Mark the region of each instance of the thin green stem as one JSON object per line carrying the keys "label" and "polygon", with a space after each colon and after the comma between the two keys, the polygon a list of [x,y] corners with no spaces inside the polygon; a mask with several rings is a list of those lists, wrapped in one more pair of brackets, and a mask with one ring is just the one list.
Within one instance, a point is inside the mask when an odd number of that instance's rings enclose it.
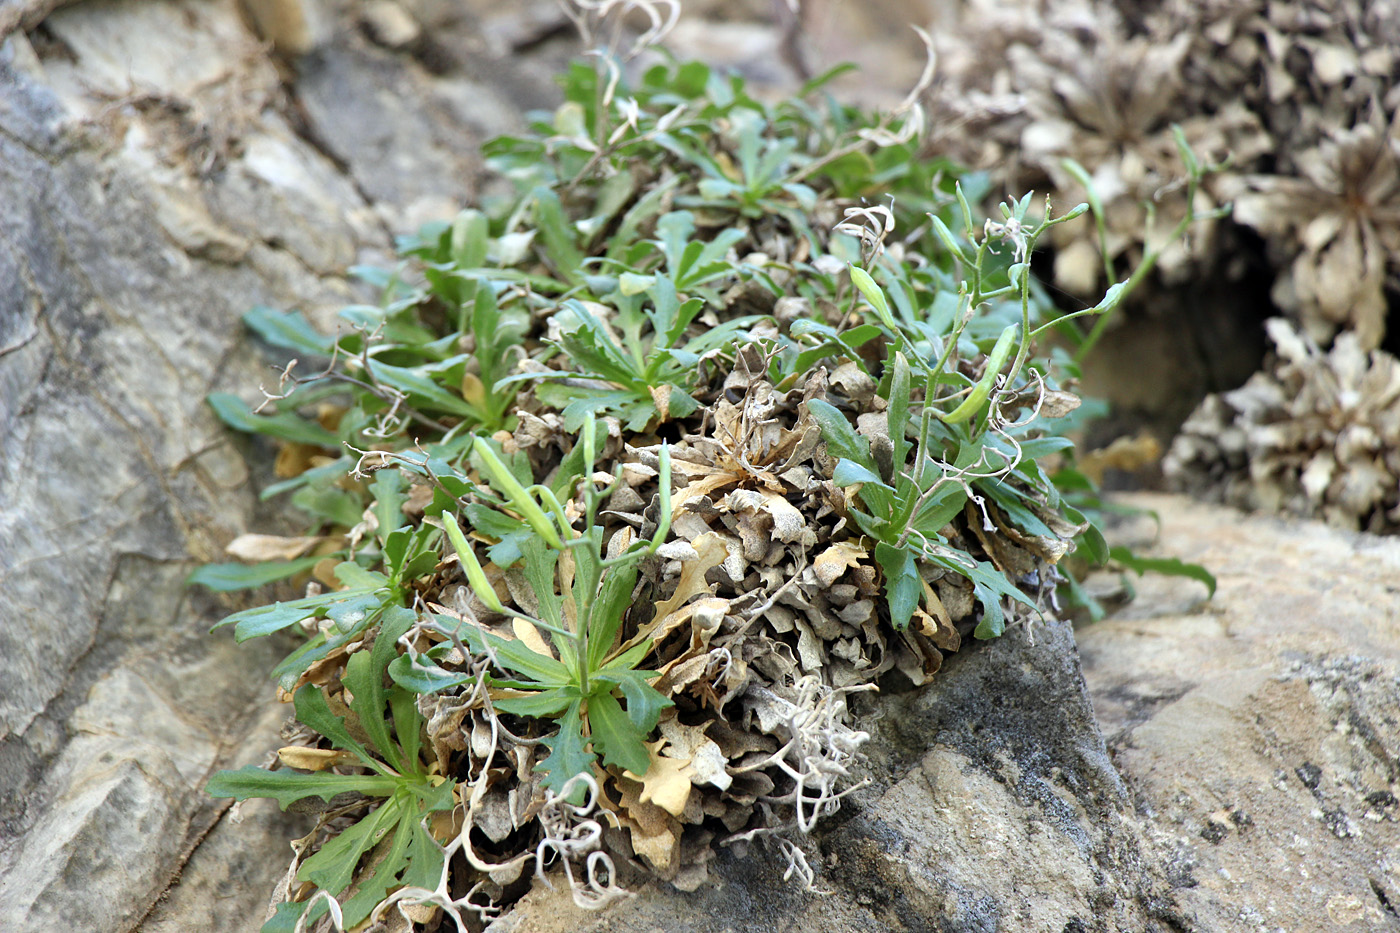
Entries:
{"label": "thin green stem", "polygon": [[1147,250],[1138,266],[1124,285],[1117,304],[1106,310],[1092,328],[1075,353],[1075,362],[1082,362],[1100,340],[1113,316],[1112,312],[1153,270],[1166,246],[1180,238],[1196,219],[1193,207],[1197,186],[1196,179],[1192,178],[1187,184],[1187,211],[1160,247]]}

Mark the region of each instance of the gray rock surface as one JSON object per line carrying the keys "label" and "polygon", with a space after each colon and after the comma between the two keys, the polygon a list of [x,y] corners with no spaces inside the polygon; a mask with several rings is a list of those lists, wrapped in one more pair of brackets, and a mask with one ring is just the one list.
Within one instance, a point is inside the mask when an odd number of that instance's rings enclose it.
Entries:
{"label": "gray rock surface", "polygon": [[206,630],[234,604],[187,592],[183,578],[240,532],[273,528],[279,516],[256,502],[248,469],[267,470],[268,449],[231,438],[203,404],[210,391],[231,390],[255,401],[269,361],[245,342],[238,316],[255,304],[302,308],[321,320],[360,295],[346,275],[347,266],[387,259],[393,234],[452,211],[475,193],[482,135],[505,129],[525,105],[548,99],[548,76],[477,48],[471,6],[459,8],[442,43],[479,51],[472,67],[502,79],[489,85],[447,62],[436,75],[411,53],[379,49],[359,28],[357,4],[318,4],[326,29],[298,62],[274,60],[236,0],[126,0],[65,5],[37,26],[41,4],[24,4],[25,19],[0,19],[0,509],[0,894],[0,930],[113,930],[256,930],[294,828],[277,814],[251,808],[242,827],[227,826],[224,805],[203,795],[212,771],[259,759],[278,743],[266,673],[286,646],[235,644]]}
{"label": "gray rock surface", "polygon": [[[1110,748],[1172,883],[1181,909],[1199,930],[1296,931],[1400,929],[1400,625],[1400,541],[1344,532],[1316,523],[1284,521],[1166,496],[1141,496],[1131,501],[1160,512],[1164,525],[1155,549],[1205,564],[1218,575],[1219,591],[1209,603],[1199,585],[1149,576],[1136,583],[1139,597],[1109,620],[1078,632],[1086,678]],[[1150,520],[1122,532],[1147,542],[1154,532]]]}

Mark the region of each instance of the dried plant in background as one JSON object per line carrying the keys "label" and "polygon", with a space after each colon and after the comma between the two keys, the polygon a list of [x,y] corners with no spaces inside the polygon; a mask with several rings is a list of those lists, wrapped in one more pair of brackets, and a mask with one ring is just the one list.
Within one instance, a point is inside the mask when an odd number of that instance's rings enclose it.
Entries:
{"label": "dried plant in background", "polygon": [[1388,122],[1376,104],[1367,120],[1352,128],[1335,132],[1317,146],[1292,156],[1297,176],[1251,175],[1243,179],[1245,190],[1237,197],[1234,216],[1266,235],[1285,261],[1292,260],[1281,272],[1272,292],[1278,307],[1298,311],[1309,336],[1322,344],[1329,341],[1338,328],[1353,333],[1363,350],[1378,348],[1385,334],[1388,304],[1385,292],[1400,288],[1400,121],[1400,110],[1393,111]]}
{"label": "dried plant in background", "polygon": [[[1158,231],[1168,229],[1184,208],[1176,190],[1170,124],[1179,123],[1193,151],[1231,162],[1196,191],[1198,214],[1234,202],[1233,220],[1262,234],[1279,275],[1273,301],[1319,341],[1329,340],[1339,327],[1356,330],[1366,350],[1377,346],[1384,331],[1385,287],[1394,288],[1400,268],[1396,246],[1396,115],[1400,110],[1400,6],[1392,0],[1298,0],[1294,2],[1172,0],[1151,8],[1120,0],[999,3],[965,0],[938,22],[940,74],[928,103],[935,150],[992,172],[998,185],[1018,189],[1049,184],[1064,197],[1085,197],[1085,186],[1065,166],[1068,159],[1083,165],[1106,212],[1105,250],[1114,260],[1130,262],[1143,251],[1146,204],[1158,215]],[[1217,225],[1206,223],[1163,253],[1159,267],[1165,281],[1243,272]],[[1056,283],[1074,293],[1087,293],[1105,280],[1094,245],[1059,233]]]}
{"label": "dried plant in background", "polygon": [[1367,350],[1356,332],[1342,333],[1327,352],[1285,320],[1272,319],[1267,326],[1277,351],[1274,363],[1237,390],[1209,397],[1185,424],[1166,460],[1166,472],[1187,489],[1242,507],[1321,517],[1336,525],[1380,533],[1400,532],[1400,362],[1382,350]]}

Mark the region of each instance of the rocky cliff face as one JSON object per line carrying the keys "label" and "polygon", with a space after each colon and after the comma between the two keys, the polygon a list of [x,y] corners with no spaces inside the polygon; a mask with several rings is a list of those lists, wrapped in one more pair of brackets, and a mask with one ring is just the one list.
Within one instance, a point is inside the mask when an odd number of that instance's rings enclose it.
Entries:
{"label": "rocky cliff face", "polygon": [[[206,627],[227,608],[185,592],[183,576],[237,535],[278,521],[253,495],[267,452],[231,439],[202,404],[207,392],[228,389],[252,399],[269,363],[242,339],[238,315],[256,303],[302,308],[315,318],[359,297],[345,268],[388,259],[392,235],[451,212],[479,191],[478,143],[549,99],[554,57],[568,54],[552,4],[409,2],[298,4],[132,0],[70,5],[37,22],[42,3],[0,4],[0,27],[23,25],[0,44],[0,536],[0,930],[256,931],[297,827],[264,801],[244,806],[240,823],[201,790],[211,771],[262,759],[279,741],[265,676],[280,646],[238,648]],[[1107,622],[1076,632],[1052,622],[964,651],[930,689],[870,703],[869,786],[810,840],[809,858],[829,896],[811,896],[782,876],[788,860],[759,846],[718,857],[720,884],[687,895],[657,884],[600,916],[576,912],[565,893],[538,888],[496,930],[784,929],[990,931],[1377,929],[1400,924],[1400,807],[1396,806],[1400,709],[1400,545],[1305,524],[1285,524],[1167,498],[1147,501],[1163,515],[1163,550],[1209,564],[1222,580],[1214,602],[1188,584],[1142,581],[1139,599]]]}
{"label": "rocky cliff face", "polygon": [[[346,267],[389,257],[392,233],[453,211],[476,191],[481,139],[514,125],[519,107],[547,100],[548,79],[504,60],[510,41],[478,30],[469,14],[458,14],[457,35],[436,76],[419,59],[372,42],[354,10],[326,7],[325,34],[294,63],[273,57],[235,0],[192,2],[142,1],[70,5],[0,44],[0,502],[0,820],[0,929],[126,930],[143,920],[172,929],[256,929],[292,829],[268,818],[261,848],[244,838],[228,859],[160,902],[202,840],[224,811],[201,791],[211,771],[266,754],[280,717],[269,714],[266,676],[276,647],[243,649],[206,631],[222,608],[186,592],[183,577],[237,534],[276,520],[258,511],[244,458],[266,464],[265,452],[239,447],[203,405],[210,390],[248,391],[267,379],[266,362],[243,341],[239,315],[259,302],[323,314],[357,298]],[[163,921],[194,889],[203,901],[189,917]]]}

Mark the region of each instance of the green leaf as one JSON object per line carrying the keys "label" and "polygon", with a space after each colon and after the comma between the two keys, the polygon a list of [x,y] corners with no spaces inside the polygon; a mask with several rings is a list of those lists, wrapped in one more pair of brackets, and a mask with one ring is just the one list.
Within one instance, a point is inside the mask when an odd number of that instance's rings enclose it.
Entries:
{"label": "green leaf", "polygon": [[909,422],[909,409],[912,397],[910,370],[907,362],[902,353],[895,352],[889,386],[887,418],[889,436],[893,446],[893,458],[896,474],[903,470],[910,444],[906,437],[906,429]]}
{"label": "green leaf", "polygon": [[1183,577],[1199,581],[1207,587],[1209,596],[1213,598],[1217,587],[1217,578],[1201,565],[1185,562],[1175,558],[1147,558],[1138,556],[1124,546],[1114,546],[1109,549],[1109,555],[1112,560],[1141,576],[1145,572],[1153,572],[1171,576]]}
{"label": "green leaf", "polygon": [[235,640],[240,643],[249,639],[267,635],[288,627],[312,616],[329,601],[326,596],[334,597],[340,594],[328,594],[322,596],[306,598],[288,602],[280,602],[231,614],[214,625],[213,630],[229,624],[235,624]]}
{"label": "green leaf", "polygon": [[819,427],[830,455],[849,460],[874,472],[878,470],[870,452],[868,440],[857,434],[845,416],[834,406],[822,399],[812,399],[806,403],[809,411]]}
{"label": "green leaf", "polygon": [[474,269],[485,265],[489,243],[489,221],[485,214],[475,209],[467,209],[460,212],[453,222],[450,235],[450,253],[452,262],[460,268]]}
{"label": "green leaf", "polygon": [[521,542],[521,549],[524,560],[523,573],[539,605],[541,620],[556,628],[561,627],[563,619],[563,600],[556,591],[556,568],[560,552],[548,546],[539,537],[531,536]]}
{"label": "green leaf", "polygon": [[475,422],[480,414],[476,408],[432,379],[425,367],[408,368],[389,365],[372,358],[369,362],[369,370],[378,381],[404,393],[415,406],[466,418]]}
{"label": "green leaf", "polygon": [[598,670],[611,649],[625,614],[630,605],[638,574],[638,564],[633,561],[610,568],[603,579],[591,613],[587,662],[589,670]]}
{"label": "green leaf", "polygon": [[407,772],[420,776],[426,773],[420,759],[422,744],[423,717],[417,710],[415,694],[393,683],[386,692],[388,698],[395,736],[402,752],[401,757]]}
{"label": "green leaf", "polygon": [[382,619],[380,631],[370,651],[356,651],[350,655],[342,681],[351,694],[350,708],[357,714],[362,728],[384,760],[401,773],[413,770],[415,762],[405,760],[401,749],[391,736],[385,718],[387,696],[384,684],[385,668],[398,656],[397,639],[405,633],[414,621],[412,613],[395,613]]}
{"label": "green leaf", "polygon": [[976,483],[977,488],[990,497],[1006,514],[1009,520],[1020,530],[1029,534],[1051,538],[1059,537],[1024,501],[1022,494],[1014,487],[999,481],[982,480]]}
{"label": "green leaf", "polygon": [[275,800],[283,811],[294,802],[310,797],[318,797],[327,802],[344,792],[356,792],[374,796],[389,796],[398,784],[394,778],[380,775],[344,775],[319,772],[306,773],[292,770],[269,771],[250,765],[236,771],[224,770],[213,775],[206,785],[206,793],[214,797],[232,798],[241,801],[251,798],[267,798]]}
{"label": "green leaf", "polygon": [[[356,591],[367,592],[386,587],[389,581],[386,575],[376,571],[366,570],[353,561],[342,561],[333,568],[333,573],[338,580],[347,587]],[[347,591],[343,591],[333,596],[345,596],[350,595]]]}
{"label": "green leaf", "polygon": [[557,716],[579,700],[579,691],[572,687],[559,687],[520,697],[510,697],[494,701],[495,709],[516,715],[541,718]]}
{"label": "green leaf", "polygon": [[345,922],[350,928],[365,919],[388,893],[391,887],[397,886],[397,876],[407,865],[409,843],[416,826],[415,822],[407,818],[398,820],[392,841],[387,851],[368,877],[361,877],[355,893],[341,904]]}
{"label": "green leaf", "polygon": [[884,571],[886,592],[891,614],[891,621],[896,630],[902,631],[907,627],[918,604],[922,591],[922,583],[914,557],[908,549],[895,547],[884,542],[877,542],[875,550],[876,559]]}
{"label": "green leaf", "polygon": [[353,737],[346,726],[344,719],[333,712],[321,688],[308,683],[297,690],[293,698],[296,717],[301,723],[312,728],[330,740],[336,747],[353,753],[368,766],[382,773],[383,767],[358,740]]}
{"label": "green leaf", "polygon": [[286,692],[291,692],[302,674],[316,661],[326,657],[333,648],[339,646],[330,642],[324,633],[317,632],[312,638],[281,661],[272,671],[272,677]]}
{"label": "green leaf", "polygon": [[299,311],[281,312],[265,306],[257,306],[243,315],[243,322],[267,343],[308,355],[326,357],[331,355],[334,341],[314,329]]}
{"label": "green leaf", "polygon": [[[1078,546],[1084,548],[1085,554],[1092,563],[1099,565],[1106,563],[1110,557],[1110,550],[1101,530],[1096,522],[1090,521],[1087,528],[1075,539]],[[1072,522],[1079,523],[1086,521],[1086,516],[1077,509],[1065,505],[1062,510],[1065,516]]]}
{"label": "green leaf", "polygon": [[[546,788],[559,792],[567,781],[575,775],[591,771],[597,756],[588,750],[582,732],[582,721],[580,715],[581,700],[575,700],[559,719],[559,731],[553,736],[543,739],[542,743],[550,750],[550,755],[536,766],[536,770],[547,775],[541,783]],[[586,789],[578,787],[570,798],[579,803],[583,798]]]}
{"label": "green leaf", "polygon": [[291,498],[292,504],[314,516],[335,525],[350,528],[360,523],[363,512],[362,499],[354,493],[332,486],[313,485],[300,488]]}
{"label": "green leaf", "polygon": [[[266,921],[260,929],[259,933],[295,933],[296,925],[309,906],[309,901],[285,901],[278,904],[272,917]],[[317,906],[308,917],[307,929],[311,923],[329,910],[323,899],[317,902]]]}
{"label": "green leaf", "polygon": [[334,624],[340,632],[347,632],[360,627],[375,616],[384,607],[383,598],[375,594],[365,594],[328,604],[325,614]]}
{"label": "green leaf", "polygon": [[605,764],[619,766],[639,775],[644,775],[650,766],[650,754],[645,744],[646,736],[628,716],[611,693],[598,691],[589,697],[588,714],[594,748],[602,753]]}
{"label": "green leaf", "polygon": [[942,490],[933,494],[910,519],[911,526],[925,536],[931,538],[940,534],[941,530],[961,512],[968,498],[966,490],[960,484],[948,483]]}
{"label": "green leaf", "polygon": [[208,564],[198,568],[189,575],[186,581],[187,585],[200,585],[217,592],[227,592],[255,588],[290,577],[309,569],[323,559],[325,555],[313,555],[288,561],[271,561],[252,564],[231,563],[217,564]]}
{"label": "green leaf", "polygon": [[[599,681],[613,683],[619,686],[627,703],[627,716],[643,735],[649,734],[656,726],[662,710],[672,707],[675,703],[650,685],[648,679],[656,677],[655,672],[623,669],[619,667],[595,673],[594,678]],[[638,663],[648,651],[641,651],[633,663]],[[649,650],[650,644],[644,646]]]}
{"label": "green leaf", "polygon": [[405,518],[402,512],[402,506],[406,497],[404,493],[405,480],[403,475],[398,469],[384,469],[377,471],[369,488],[374,498],[374,512],[378,525],[376,535],[382,544],[391,533],[403,526]]}
{"label": "green leaf", "polygon": [[849,459],[841,458],[832,473],[832,482],[843,487],[859,484],[871,484],[883,487],[893,494],[895,489],[885,484],[879,475],[872,470]]}
{"label": "green leaf", "polygon": [[1073,606],[1082,606],[1088,614],[1091,622],[1099,622],[1106,616],[1106,612],[1101,603],[1078,582],[1072,574],[1065,574],[1064,585],[1068,592],[1068,605]]}
{"label": "green leaf", "polygon": [[417,664],[406,653],[389,663],[387,670],[393,682],[406,690],[417,694],[430,695],[449,688],[460,685],[474,679],[474,675],[460,672],[450,672],[425,660],[426,655],[420,655]]}
{"label": "green leaf", "polygon": [[1043,457],[1074,447],[1074,441],[1070,438],[1059,436],[1048,436],[1019,441],[1024,459],[1037,460]]}
{"label": "green leaf", "polygon": [[237,396],[227,393],[211,393],[207,398],[208,403],[218,417],[228,426],[246,433],[255,433],[290,441],[325,447],[339,447],[339,441],[336,436],[316,423],[302,418],[291,412],[279,412],[275,414],[255,414],[250,407]]}
{"label": "green leaf", "polygon": [[[486,632],[486,640],[497,658],[504,667],[545,686],[560,686],[570,683],[573,679],[572,673],[560,661],[532,650],[517,640],[506,640]],[[475,632],[470,632],[473,639],[477,637]]]}
{"label": "green leaf", "polygon": [[[521,675],[542,686],[562,686],[571,683],[572,675],[568,668],[552,657],[540,654],[527,647],[519,640],[509,640],[471,625],[460,626],[461,639],[475,652],[485,654],[489,645],[490,652],[502,666]],[[457,626],[457,620],[444,616],[434,616],[445,629],[451,629]]]}
{"label": "green leaf", "polygon": [[528,530],[528,525],[520,519],[508,516],[497,510],[473,501],[464,506],[462,511],[470,527],[483,535],[500,539],[523,529]]}
{"label": "green leaf", "polygon": [[581,278],[583,256],[576,244],[576,239],[564,213],[559,197],[550,189],[541,187],[534,190],[530,196],[534,202],[534,219],[546,247],[545,251],[557,276],[573,284],[578,284]]}
{"label": "green leaf", "polygon": [[[392,888],[404,885],[435,888],[441,875],[444,852],[423,827],[424,818],[433,811],[449,809],[453,806],[451,781],[432,788],[418,782],[410,782],[405,787],[416,799],[405,800],[392,843],[369,878],[360,878],[357,891],[342,904],[346,926],[350,929],[364,921]],[[422,787],[428,793],[413,793]]]}
{"label": "green leaf", "polygon": [[[434,532],[431,526],[424,525],[415,530],[408,526],[401,527],[384,536],[382,544],[383,564],[397,585],[404,585],[415,576],[406,572],[409,549],[421,543]],[[431,556],[434,562],[427,567],[425,572],[429,572],[436,563],[437,556],[435,552]],[[419,557],[424,556],[420,550]]]}
{"label": "green leaf", "polygon": [[395,796],[359,821],[325,843],[322,848],[303,863],[296,876],[299,881],[314,883],[331,894],[339,894],[350,885],[361,857],[395,828],[407,803],[406,796]]}
{"label": "green leaf", "polygon": [[1011,583],[992,562],[978,562],[975,567],[958,571],[973,582],[975,595],[984,608],[984,615],[974,632],[975,637],[982,639],[998,637],[1005,631],[1004,616],[1000,603],[1001,597],[1008,597],[1034,609],[1034,602]]}

